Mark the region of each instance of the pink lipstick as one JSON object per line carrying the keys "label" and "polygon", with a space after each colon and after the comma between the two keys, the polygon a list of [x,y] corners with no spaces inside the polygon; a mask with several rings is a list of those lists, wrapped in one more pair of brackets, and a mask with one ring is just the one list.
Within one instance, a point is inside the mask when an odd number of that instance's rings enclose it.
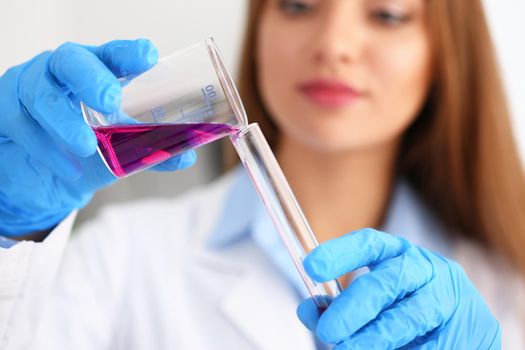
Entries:
{"label": "pink lipstick", "polygon": [[333,108],[348,106],[362,96],[361,92],[349,85],[336,80],[328,80],[319,79],[308,81],[299,85],[299,90],[307,99],[316,104],[324,107]]}

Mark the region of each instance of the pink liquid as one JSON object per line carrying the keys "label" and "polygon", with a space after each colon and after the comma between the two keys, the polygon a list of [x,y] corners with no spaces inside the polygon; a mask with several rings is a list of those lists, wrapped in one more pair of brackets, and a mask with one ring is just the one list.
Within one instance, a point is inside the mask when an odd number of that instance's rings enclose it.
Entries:
{"label": "pink liquid", "polygon": [[195,147],[211,142],[229,134],[236,132],[238,129],[229,125],[217,123],[185,123],[183,124],[151,124],[129,125],[107,126],[94,128],[98,141],[99,148],[111,171],[117,176],[122,177],[163,161],[173,156]]}

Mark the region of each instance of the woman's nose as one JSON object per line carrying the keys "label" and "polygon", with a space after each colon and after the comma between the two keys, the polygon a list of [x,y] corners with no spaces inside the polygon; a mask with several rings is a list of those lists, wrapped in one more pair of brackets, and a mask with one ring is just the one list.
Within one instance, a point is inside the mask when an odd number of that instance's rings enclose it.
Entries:
{"label": "woman's nose", "polygon": [[349,4],[357,2],[345,0],[335,2],[339,3],[326,10],[325,16],[319,23],[319,27],[312,41],[313,45],[312,56],[315,62],[319,64],[323,63],[332,64],[348,64],[358,60],[363,51],[365,33],[360,17],[355,15],[355,4]]}

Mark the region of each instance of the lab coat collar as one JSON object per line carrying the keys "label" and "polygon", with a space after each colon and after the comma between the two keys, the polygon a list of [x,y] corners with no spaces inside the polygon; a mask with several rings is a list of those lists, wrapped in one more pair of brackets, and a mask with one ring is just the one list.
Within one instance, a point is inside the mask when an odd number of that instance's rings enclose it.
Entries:
{"label": "lab coat collar", "polygon": [[253,264],[243,266],[245,270],[242,278],[238,280],[227,295],[221,300],[219,308],[226,319],[238,329],[240,333],[254,345],[256,349],[272,350],[277,349],[292,349],[315,350],[315,344],[313,336],[300,322],[296,317],[295,308],[298,303],[296,295],[290,291],[289,286],[275,274],[268,274],[265,269]]}
{"label": "lab coat collar", "polygon": [[254,187],[245,171],[243,167],[236,167],[229,176],[233,176],[233,181],[229,183],[230,188],[226,192],[226,197],[222,213],[219,217],[214,229],[209,236],[206,243],[207,247],[212,249],[216,249],[230,245],[248,235],[250,226],[257,215],[256,207],[259,202],[258,196]]}
{"label": "lab coat collar", "polygon": [[[299,300],[295,290],[282,281],[298,278],[293,266],[287,266],[287,260],[291,261],[274,228],[270,218],[252,183],[243,168],[237,167],[230,176],[234,177],[229,183],[223,208],[208,239],[204,241],[209,252],[217,257],[217,264],[206,264],[209,270],[221,264],[221,260],[228,260],[238,266],[232,268],[235,273],[213,269],[213,273],[226,274],[228,278],[234,275],[238,277],[231,283],[232,287],[219,301],[219,309],[225,318],[247,339],[258,349],[300,348],[306,350],[315,350],[315,343],[312,335],[295,316],[295,307]],[[267,264],[255,263],[248,258],[249,264],[244,254],[251,249],[259,249],[253,254],[268,256],[274,267],[273,269]],[[290,271],[282,275],[283,266]],[[267,269],[272,270],[276,273],[267,273]],[[250,244],[250,237],[256,244]]]}
{"label": "lab coat collar", "polygon": [[385,222],[381,229],[385,232],[402,237],[417,245],[440,254],[447,257],[451,257],[453,250],[451,242],[447,238],[447,230],[406,181],[401,179],[397,181],[391,201],[389,205]]}
{"label": "lab coat collar", "polygon": [[214,231],[210,236],[207,244],[208,248],[215,249],[224,248],[244,239],[251,238],[275,266],[277,272],[283,274],[302,298],[309,297],[308,292],[294,266],[290,256],[280,238],[272,221],[266,209],[258,195],[249,177],[243,168],[239,167],[234,170],[231,188],[228,192],[228,198],[224,201],[225,205]]}
{"label": "lab coat collar", "polygon": [[[268,249],[260,249],[259,243],[253,244],[253,232],[261,232],[266,236],[271,236],[275,230],[248,176],[241,167],[233,171],[222,203],[222,212],[218,217],[209,237],[205,241],[207,258],[198,262],[199,268],[205,269],[214,276],[224,276],[230,286],[227,293],[221,293],[217,306],[224,318],[238,330],[241,335],[258,349],[272,349],[293,348],[309,350],[316,350],[312,334],[300,323],[295,314],[295,308],[299,299],[280,272],[279,268],[265,262],[268,257],[271,261],[275,252],[271,251],[275,245],[271,244]],[[279,238],[275,232],[275,238],[279,244]],[[285,250],[282,255],[289,259]],[[217,268],[220,266],[231,266],[228,268]]]}

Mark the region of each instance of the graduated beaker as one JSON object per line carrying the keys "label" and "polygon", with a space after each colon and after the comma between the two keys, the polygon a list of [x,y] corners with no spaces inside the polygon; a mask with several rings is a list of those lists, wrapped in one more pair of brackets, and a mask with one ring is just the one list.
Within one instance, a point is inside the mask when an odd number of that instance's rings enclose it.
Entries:
{"label": "graduated beaker", "polygon": [[103,114],[81,102],[81,107],[85,120],[94,129],[98,142],[98,151],[110,171],[118,177],[124,177],[158,164],[173,156],[216,140],[237,131],[241,127],[247,125],[246,115],[234,83],[223,62],[212,38],[176,52],[160,59],[154,67],[138,76],[121,78],[122,92],[122,103],[118,112],[111,114]]}

